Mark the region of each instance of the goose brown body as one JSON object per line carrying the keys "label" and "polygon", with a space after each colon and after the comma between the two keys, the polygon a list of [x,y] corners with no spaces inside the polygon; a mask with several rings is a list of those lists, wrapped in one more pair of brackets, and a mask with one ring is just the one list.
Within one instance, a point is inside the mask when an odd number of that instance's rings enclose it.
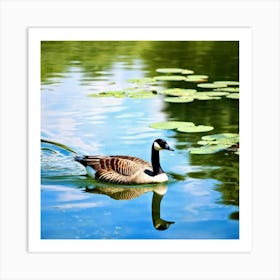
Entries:
{"label": "goose brown body", "polygon": [[[138,157],[118,155],[112,156],[77,156],[75,159],[83,165],[85,166],[88,173],[91,177],[95,177],[96,180],[117,184],[140,184],[166,182],[168,178],[161,168],[159,162],[159,150],[163,149],[167,149],[172,150],[165,141],[161,139],[154,140],[152,147],[152,164]],[[164,141],[159,143],[159,140]]]}

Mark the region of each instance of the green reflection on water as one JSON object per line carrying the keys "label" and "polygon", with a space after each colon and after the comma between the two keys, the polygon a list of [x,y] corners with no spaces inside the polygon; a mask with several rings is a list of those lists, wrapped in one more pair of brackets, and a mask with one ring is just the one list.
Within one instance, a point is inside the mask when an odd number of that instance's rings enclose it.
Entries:
{"label": "green reflection on water", "polygon": [[[239,50],[239,42],[233,42],[221,41],[217,42],[209,41],[172,42],[168,41],[164,42],[160,41],[98,41],[94,42],[64,41],[42,41],[41,46],[41,78],[42,82],[46,82],[48,78],[66,72],[67,68],[72,65],[77,65],[83,68],[88,77],[102,76],[102,73],[97,73],[97,71],[104,71],[108,70],[117,57],[121,61],[128,64],[137,59],[141,59],[145,64],[144,70],[156,75],[156,68],[172,67],[195,70],[195,74],[206,74],[205,66],[207,63],[207,75],[211,77],[215,77],[215,80],[239,80],[238,62]],[[216,63],[220,61],[223,63]]]}

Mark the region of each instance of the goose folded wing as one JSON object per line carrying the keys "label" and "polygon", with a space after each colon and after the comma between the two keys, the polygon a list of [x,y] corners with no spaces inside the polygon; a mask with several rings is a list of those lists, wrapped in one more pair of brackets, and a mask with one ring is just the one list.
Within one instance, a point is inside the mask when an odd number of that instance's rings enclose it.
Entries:
{"label": "goose folded wing", "polygon": [[83,159],[83,163],[85,166],[89,166],[96,170],[95,177],[98,180],[105,182],[126,184],[130,184],[135,182],[135,177],[137,177],[139,173],[144,173],[145,170],[152,170],[151,165],[147,162],[138,158],[134,157],[126,156],[84,156]]}
{"label": "goose folded wing", "polygon": [[95,176],[98,180],[105,182],[107,182],[119,184],[129,184],[134,183],[134,177],[135,177],[137,173],[141,172],[143,170],[143,166],[137,163],[130,161],[126,159],[114,158],[113,158],[108,161],[108,159],[107,158],[104,162],[103,158],[100,162],[100,164],[101,168],[97,169]]}
{"label": "goose folded wing", "polygon": [[124,159],[128,159],[127,160],[143,165],[141,166],[144,166],[148,168],[152,168],[151,162],[150,164],[149,162],[137,157],[127,156],[118,155],[113,157]]}
{"label": "goose folded wing", "polygon": [[87,166],[91,166],[93,168],[97,171],[102,170],[106,170],[107,172],[112,171],[114,171],[122,175],[129,176],[133,175],[133,174],[141,169],[151,169],[152,167],[150,163],[141,159],[136,157],[126,156],[85,156],[83,159],[83,164]]}

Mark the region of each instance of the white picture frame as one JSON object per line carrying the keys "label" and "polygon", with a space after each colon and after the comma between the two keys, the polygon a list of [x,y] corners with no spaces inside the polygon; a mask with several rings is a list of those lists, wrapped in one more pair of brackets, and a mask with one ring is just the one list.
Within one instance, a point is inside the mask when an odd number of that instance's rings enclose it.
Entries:
{"label": "white picture frame", "polygon": [[[28,29],[29,45],[29,116],[29,142],[29,252],[213,252],[249,252],[251,248],[251,196],[252,176],[248,176],[252,171],[251,153],[252,131],[251,107],[252,103],[251,76],[252,69],[251,54],[252,50],[251,43],[251,37],[252,31],[248,28],[166,28],[121,28],[116,27],[112,28],[32,28]],[[166,41],[239,41],[239,71],[241,96],[240,103],[240,144],[242,148],[240,156],[240,216],[239,239],[220,240],[216,239],[193,240],[187,239],[171,240],[65,240],[41,239],[40,210],[40,151],[40,103],[40,73],[41,41],[116,41],[148,41],[153,40]],[[247,92],[244,97],[241,92]]]}

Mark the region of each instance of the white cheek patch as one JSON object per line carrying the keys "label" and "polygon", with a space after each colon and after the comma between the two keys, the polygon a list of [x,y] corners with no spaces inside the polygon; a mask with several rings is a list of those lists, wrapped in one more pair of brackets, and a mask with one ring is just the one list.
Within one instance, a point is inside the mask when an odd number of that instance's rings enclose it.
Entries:
{"label": "white cheek patch", "polygon": [[158,143],[156,142],[154,142],[154,149],[158,151],[162,150],[162,149]]}

